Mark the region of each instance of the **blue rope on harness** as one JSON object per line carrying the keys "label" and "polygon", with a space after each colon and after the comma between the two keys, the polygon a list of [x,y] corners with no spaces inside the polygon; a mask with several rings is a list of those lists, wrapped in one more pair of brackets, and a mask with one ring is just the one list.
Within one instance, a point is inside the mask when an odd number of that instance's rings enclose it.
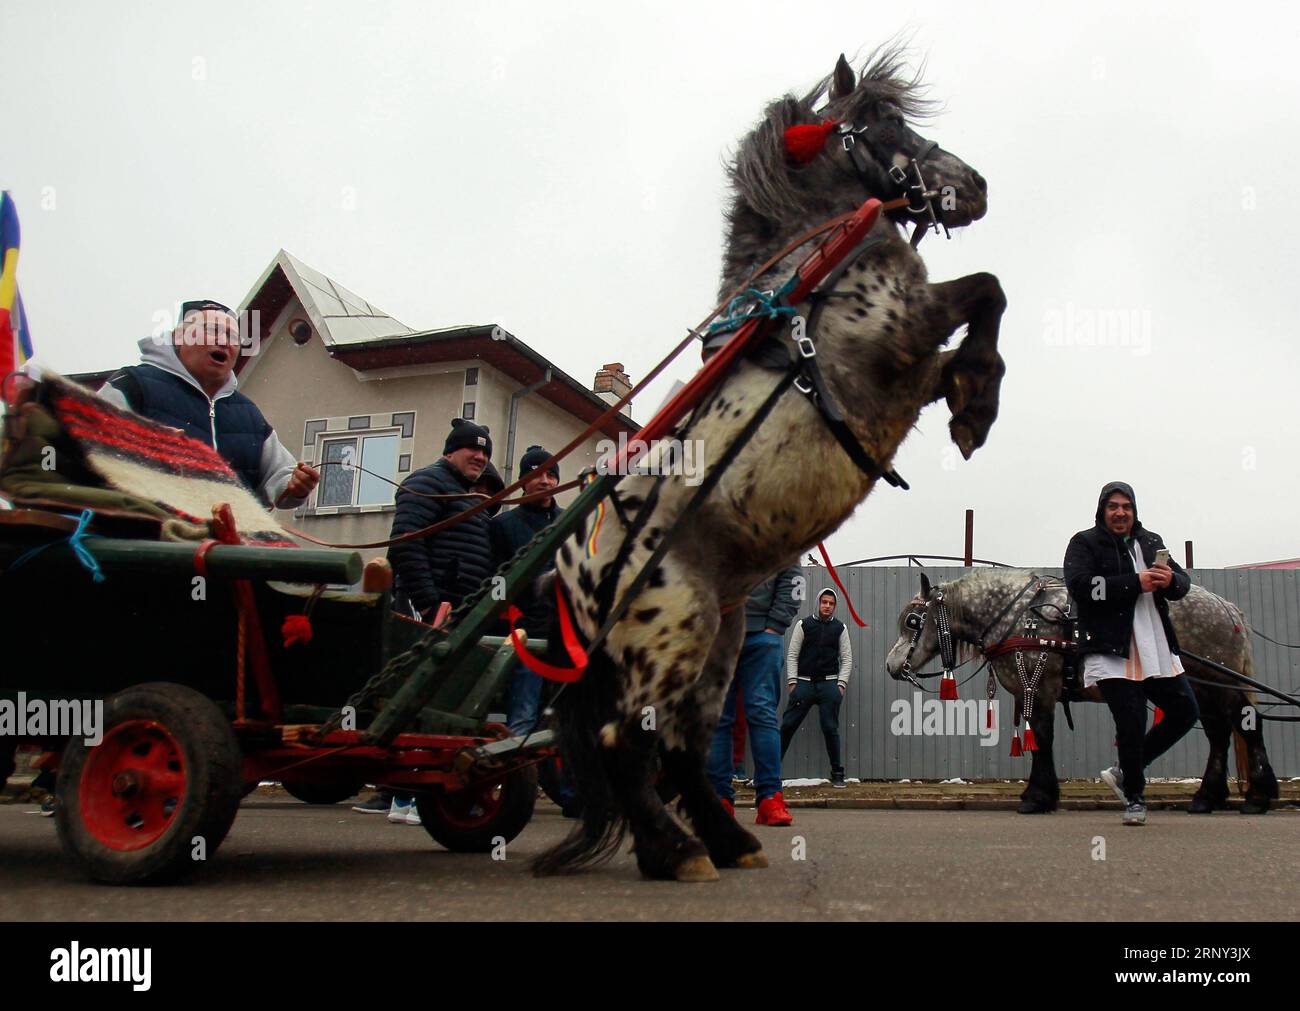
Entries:
{"label": "blue rope on harness", "polygon": [[86,527],[94,515],[93,509],[84,509],[80,515],[77,527],[66,541],[53,541],[36,547],[24,553],[11,564],[8,571],[16,569],[49,548],[63,543],[67,543],[82,566],[91,573],[94,582],[99,583],[104,582],[106,578],[97,560],[91,553],[84,543],[87,538],[100,535],[86,533]]}
{"label": "blue rope on harness", "polygon": [[[777,291],[760,291],[751,287],[731,300],[727,310],[728,316],[710,325],[707,332],[709,336],[737,329],[752,319],[773,318],[782,315],[792,316],[795,312],[794,307],[784,304],[785,297],[793,288],[798,278],[797,274]],[[746,306],[750,307],[745,311],[740,311]]]}

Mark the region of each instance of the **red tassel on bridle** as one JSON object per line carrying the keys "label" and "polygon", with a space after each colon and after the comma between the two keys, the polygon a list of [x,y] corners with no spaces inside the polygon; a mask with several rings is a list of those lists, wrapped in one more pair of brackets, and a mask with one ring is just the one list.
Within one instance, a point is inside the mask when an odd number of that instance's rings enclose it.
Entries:
{"label": "red tassel on bridle", "polygon": [[959,697],[955,676],[950,673],[945,673],[940,681],[939,696],[941,700],[957,700]]}
{"label": "red tassel on bridle", "polygon": [[784,133],[784,144],[787,152],[793,160],[801,164],[811,162],[822,150],[830,133],[838,126],[840,121],[832,119],[816,124],[800,124],[787,128]]}
{"label": "red tassel on bridle", "polygon": [[1023,752],[1030,752],[1038,750],[1036,739],[1031,727],[1027,725],[1024,733],[1023,742]]}

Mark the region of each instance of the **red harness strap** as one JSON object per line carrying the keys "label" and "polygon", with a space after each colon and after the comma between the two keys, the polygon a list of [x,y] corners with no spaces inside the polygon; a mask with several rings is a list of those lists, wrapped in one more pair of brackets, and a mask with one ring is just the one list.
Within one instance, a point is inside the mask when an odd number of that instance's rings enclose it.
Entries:
{"label": "red harness strap", "polygon": [[869,625],[860,618],[853,605],[851,598],[842,583],[830,559],[823,542],[819,542],[818,546],[820,553],[833,581],[838,588],[846,603],[851,616],[858,626],[862,628],[869,628]]}
{"label": "red harness strap", "polygon": [[1012,652],[1025,651],[1051,650],[1065,652],[1073,648],[1074,643],[1068,640],[1039,637],[1027,637],[1020,636],[1006,638],[984,650],[982,655],[991,660]]}
{"label": "red harness strap", "polygon": [[506,613],[511,626],[510,640],[517,657],[529,670],[548,680],[565,683],[574,682],[581,678],[589,663],[589,657],[579,641],[557,577],[555,581],[556,603],[563,645],[575,667],[569,668],[558,667],[541,660],[526,650],[518,635],[517,624],[522,614],[514,604],[509,605]]}

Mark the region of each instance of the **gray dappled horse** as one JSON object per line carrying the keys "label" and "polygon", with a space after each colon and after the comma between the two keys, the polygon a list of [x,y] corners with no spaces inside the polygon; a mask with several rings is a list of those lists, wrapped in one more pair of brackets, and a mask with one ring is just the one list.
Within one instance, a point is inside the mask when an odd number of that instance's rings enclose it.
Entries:
{"label": "gray dappled horse", "polygon": [[[932,612],[940,592],[950,617],[953,639],[959,644],[991,646],[1009,636],[1066,637],[1062,614],[1069,601],[1065,584],[1057,577],[1040,577],[1045,585],[1036,594],[1031,591],[1016,599],[1036,575],[1026,569],[980,569],[942,586],[932,587],[925,575],[921,575],[921,592],[899,616],[900,637],[886,657],[886,671],[897,680],[901,676],[915,629],[908,626],[908,615],[922,615],[921,633],[907,663],[915,671],[939,653],[938,634]],[[1242,727],[1242,707],[1255,704],[1255,695],[1225,675],[1183,656],[1186,674],[1214,684],[1191,683],[1200,711],[1201,723],[1211,747],[1203,780],[1188,810],[1202,814],[1228,805],[1227,758],[1229,739],[1234,728],[1243,735],[1248,751],[1249,787],[1241,809],[1242,813],[1265,813],[1278,794],[1278,784],[1267,757],[1259,720],[1247,721],[1249,729]],[[1195,583],[1184,598],[1169,602],[1169,615],[1181,648],[1254,678],[1249,622],[1240,608]],[[1050,651],[1037,684],[1030,722],[1038,747],[1032,754],[1032,771],[1021,797],[1020,813],[1040,813],[1056,809],[1060,794],[1052,752],[1055,708],[1063,689],[1064,656]],[[999,683],[1015,696],[1018,714],[1025,702],[1014,654],[1007,654],[990,661]],[[1105,703],[1096,687],[1081,691],[1076,700]],[[1030,675],[1042,654],[1034,650],[1023,657],[1025,671]],[[1027,618],[1037,622],[1031,633],[1024,630]]]}
{"label": "gray dappled horse", "polygon": [[[537,874],[570,870],[610,856],[630,826],[640,871],[652,878],[714,880],[717,867],[765,866],[760,843],[723,809],[705,775],[710,741],[743,639],[745,601],[752,588],[837,529],[871,490],[925,405],[946,397],[952,438],[966,458],[984,442],[996,415],[1003,364],[995,346],[1005,299],[995,277],[984,273],[936,285],[901,227],[915,219],[901,208],[884,214],[873,229],[880,242],[857,257],[808,326],[827,385],[856,441],[878,464],[868,473],[854,464],[807,396],[788,386],[743,450],[731,452],[732,441],[786,374],[743,359],[674,434],[699,446],[709,473],[725,468],[719,484],[687,512],[694,488],[679,475],[624,477],[599,529],[593,554],[582,535],[562,545],[556,569],[582,638],[591,640],[675,519],[686,518],[667,555],[594,655],[586,675],[557,701],[564,755],[585,801],[584,816],[569,838],[536,859]],[[920,167],[943,227],[963,227],[986,214],[986,182],[968,165],[913,133],[905,121],[926,108],[898,50],[889,47],[870,58],[860,78],[841,55],[833,73],[802,98],[787,96],[769,105],[759,123],[741,142],[729,170],[733,189],[722,283],[724,296],[740,285],[752,268],[815,225],[858,208],[869,195],[886,201],[904,193],[903,179]],[[832,120],[843,124],[808,160],[796,161],[785,143],[789,127]],[[692,822],[694,837],[668,814],[655,786],[660,771]],[[759,289],[779,287],[813,247],[807,244],[754,284]],[[949,338],[964,325],[969,329],[959,348],[944,350]],[[844,141],[849,130],[858,144],[856,155]],[[807,320],[810,306],[794,307]]]}

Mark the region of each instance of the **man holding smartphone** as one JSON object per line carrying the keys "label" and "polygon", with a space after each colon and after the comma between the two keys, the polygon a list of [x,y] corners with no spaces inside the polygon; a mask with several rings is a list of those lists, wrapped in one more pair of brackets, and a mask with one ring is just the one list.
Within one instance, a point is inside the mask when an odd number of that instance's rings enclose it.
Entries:
{"label": "man holding smartphone", "polygon": [[[1073,535],[1064,560],[1064,577],[1079,614],[1085,687],[1098,686],[1115,720],[1120,765],[1102,771],[1101,777],[1125,804],[1124,825],[1145,825],[1144,768],[1184,736],[1200,716],[1195,699],[1183,675],[1176,636],[1168,615],[1168,601],[1183,598],[1192,586],[1186,572],[1171,559],[1161,537],[1138,522],[1134,492],[1128,484],[1112,481],[1101,490],[1093,527]],[[1146,705],[1150,700],[1164,716],[1146,732]]]}

